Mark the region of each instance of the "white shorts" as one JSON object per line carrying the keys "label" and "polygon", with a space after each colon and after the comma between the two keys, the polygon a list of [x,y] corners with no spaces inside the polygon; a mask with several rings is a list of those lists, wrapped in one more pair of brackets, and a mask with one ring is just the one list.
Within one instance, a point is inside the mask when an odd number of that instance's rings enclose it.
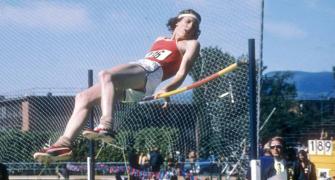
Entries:
{"label": "white shorts", "polygon": [[[147,72],[146,75],[146,81],[145,92],[144,96],[149,96],[154,94],[155,90],[160,83],[161,83],[163,75],[163,71],[159,63],[157,63],[157,62],[145,59],[141,59],[139,60],[134,62],[130,62],[130,64],[136,64],[140,66]],[[134,90],[129,91],[128,89],[126,92],[126,95],[126,99],[128,99],[135,100],[140,98],[138,97],[132,97],[134,98],[127,97],[128,96],[133,93],[130,93],[129,95],[128,91],[130,92],[132,91],[133,92]]]}

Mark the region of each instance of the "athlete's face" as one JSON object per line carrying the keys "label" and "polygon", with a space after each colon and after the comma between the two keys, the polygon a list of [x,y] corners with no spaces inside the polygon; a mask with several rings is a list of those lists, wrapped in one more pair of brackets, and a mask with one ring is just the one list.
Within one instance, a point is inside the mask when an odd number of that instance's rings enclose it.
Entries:
{"label": "athlete's face", "polygon": [[175,30],[179,35],[187,39],[194,38],[195,36],[196,31],[198,24],[197,20],[192,17],[189,17],[185,16],[187,17],[182,17],[182,19],[178,22],[177,22]]}

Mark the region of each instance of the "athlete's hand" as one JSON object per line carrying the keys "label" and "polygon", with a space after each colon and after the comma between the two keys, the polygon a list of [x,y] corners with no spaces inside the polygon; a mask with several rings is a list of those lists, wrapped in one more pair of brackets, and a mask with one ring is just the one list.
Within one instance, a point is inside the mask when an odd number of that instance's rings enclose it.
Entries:
{"label": "athlete's hand", "polygon": [[[164,104],[162,106],[163,109],[167,109],[168,107],[168,103],[170,102],[170,98],[169,97],[165,97],[167,98],[164,98]],[[155,92],[154,99],[158,99],[160,94],[166,93],[166,90],[163,89],[159,90],[156,94]]]}
{"label": "athlete's hand", "polygon": [[167,97],[165,98],[164,99],[164,103],[162,107],[163,109],[167,109],[169,105],[170,99],[171,98]]}

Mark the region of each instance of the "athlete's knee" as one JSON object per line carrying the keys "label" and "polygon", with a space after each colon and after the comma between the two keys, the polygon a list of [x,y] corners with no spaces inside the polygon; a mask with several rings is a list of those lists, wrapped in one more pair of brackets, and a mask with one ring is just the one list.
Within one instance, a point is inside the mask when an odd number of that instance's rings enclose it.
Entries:
{"label": "athlete's knee", "polygon": [[112,73],[108,71],[104,70],[103,70],[99,72],[99,78],[102,84],[103,83],[107,83],[113,81],[115,78],[115,73]]}
{"label": "athlete's knee", "polygon": [[113,84],[117,84],[118,80],[119,82],[119,77],[117,73],[110,72],[105,70],[103,70],[99,72],[99,78],[101,82],[101,83],[105,83],[112,82]]}
{"label": "athlete's knee", "polygon": [[98,75],[99,75],[100,82],[102,83],[110,81],[110,73],[109,73],[105,70],[101,70],[103,71],[100,71]]}

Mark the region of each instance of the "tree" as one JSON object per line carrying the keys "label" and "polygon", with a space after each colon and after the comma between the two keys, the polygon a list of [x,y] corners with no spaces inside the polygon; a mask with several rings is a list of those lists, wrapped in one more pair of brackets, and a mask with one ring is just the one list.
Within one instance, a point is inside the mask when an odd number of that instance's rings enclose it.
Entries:
{"label": "tree", "polygon": [[261,93],[261,116],[260,120],[262,125],[274,107],[276,111],[269,120],[260,133],[261,140],[267,140],[273,136],[284,136],[293,132],[294,132],[301,122],[299,119],[296,109],[299,107],[297,102],[295,101],[295,97],[297,96],[295,84],[289,82],[292,77],[292,73],[288,72],[275,72],[267,75],[262,78]]}
{"label": "tree", "polygon": [[[208,126],[212,118],[209,114],[213,109],[222,106],[216,103],[217,95],[218,92],[223,91],[228,92],[228,81],[229,81],[227,77],[222,77],[203,85],[200,87],[193,90],[193,102],[197,108],[197,114],[196,129],[195,131],[197,139],[196,145],[196,149],[201,155],[207,152],[201,152],[201,149],[213,149],[213,143],[216,141],[211,138],[217,138],[212,131],[207,130],[212,128]],[[197,81],[213,74],[217,72],[223,68],[228,66],[236,61],[236,59],[228,53],[225,53],[220,49],[216,47],[206,47],[201,50],[201,55],[195,62],[190,72],[190,75],[194,81]],[[225,113],[222,112],[221,114],[223,117]],[[224,119],[222,116],[220,119]]]}
{"label": "tree", "polygon": [[[248,70],[247,65],[240,65],[237,69],[205,84],[193,90],[193,103],[197,109],[196,113],[197,115],[195,131],[197,144],[196,145],[196,150],[199,154],[201,156],[207,157],[209,151],[213,151],[214,153],[228,157],[237,157],[232,161],[237,161],[243,150],[240,146],[241,142],[247,141],[248,133],[248,87]],[[224,52],[220,49],[216,47],[206,47],[201,50],[199,59],[195,62],[190,73],[191,77],[196,81],[207,77],[240,60],[245,59],[243,55],[237,58],[227,52]],[[227,95],[222,98],[225,93]]]}

